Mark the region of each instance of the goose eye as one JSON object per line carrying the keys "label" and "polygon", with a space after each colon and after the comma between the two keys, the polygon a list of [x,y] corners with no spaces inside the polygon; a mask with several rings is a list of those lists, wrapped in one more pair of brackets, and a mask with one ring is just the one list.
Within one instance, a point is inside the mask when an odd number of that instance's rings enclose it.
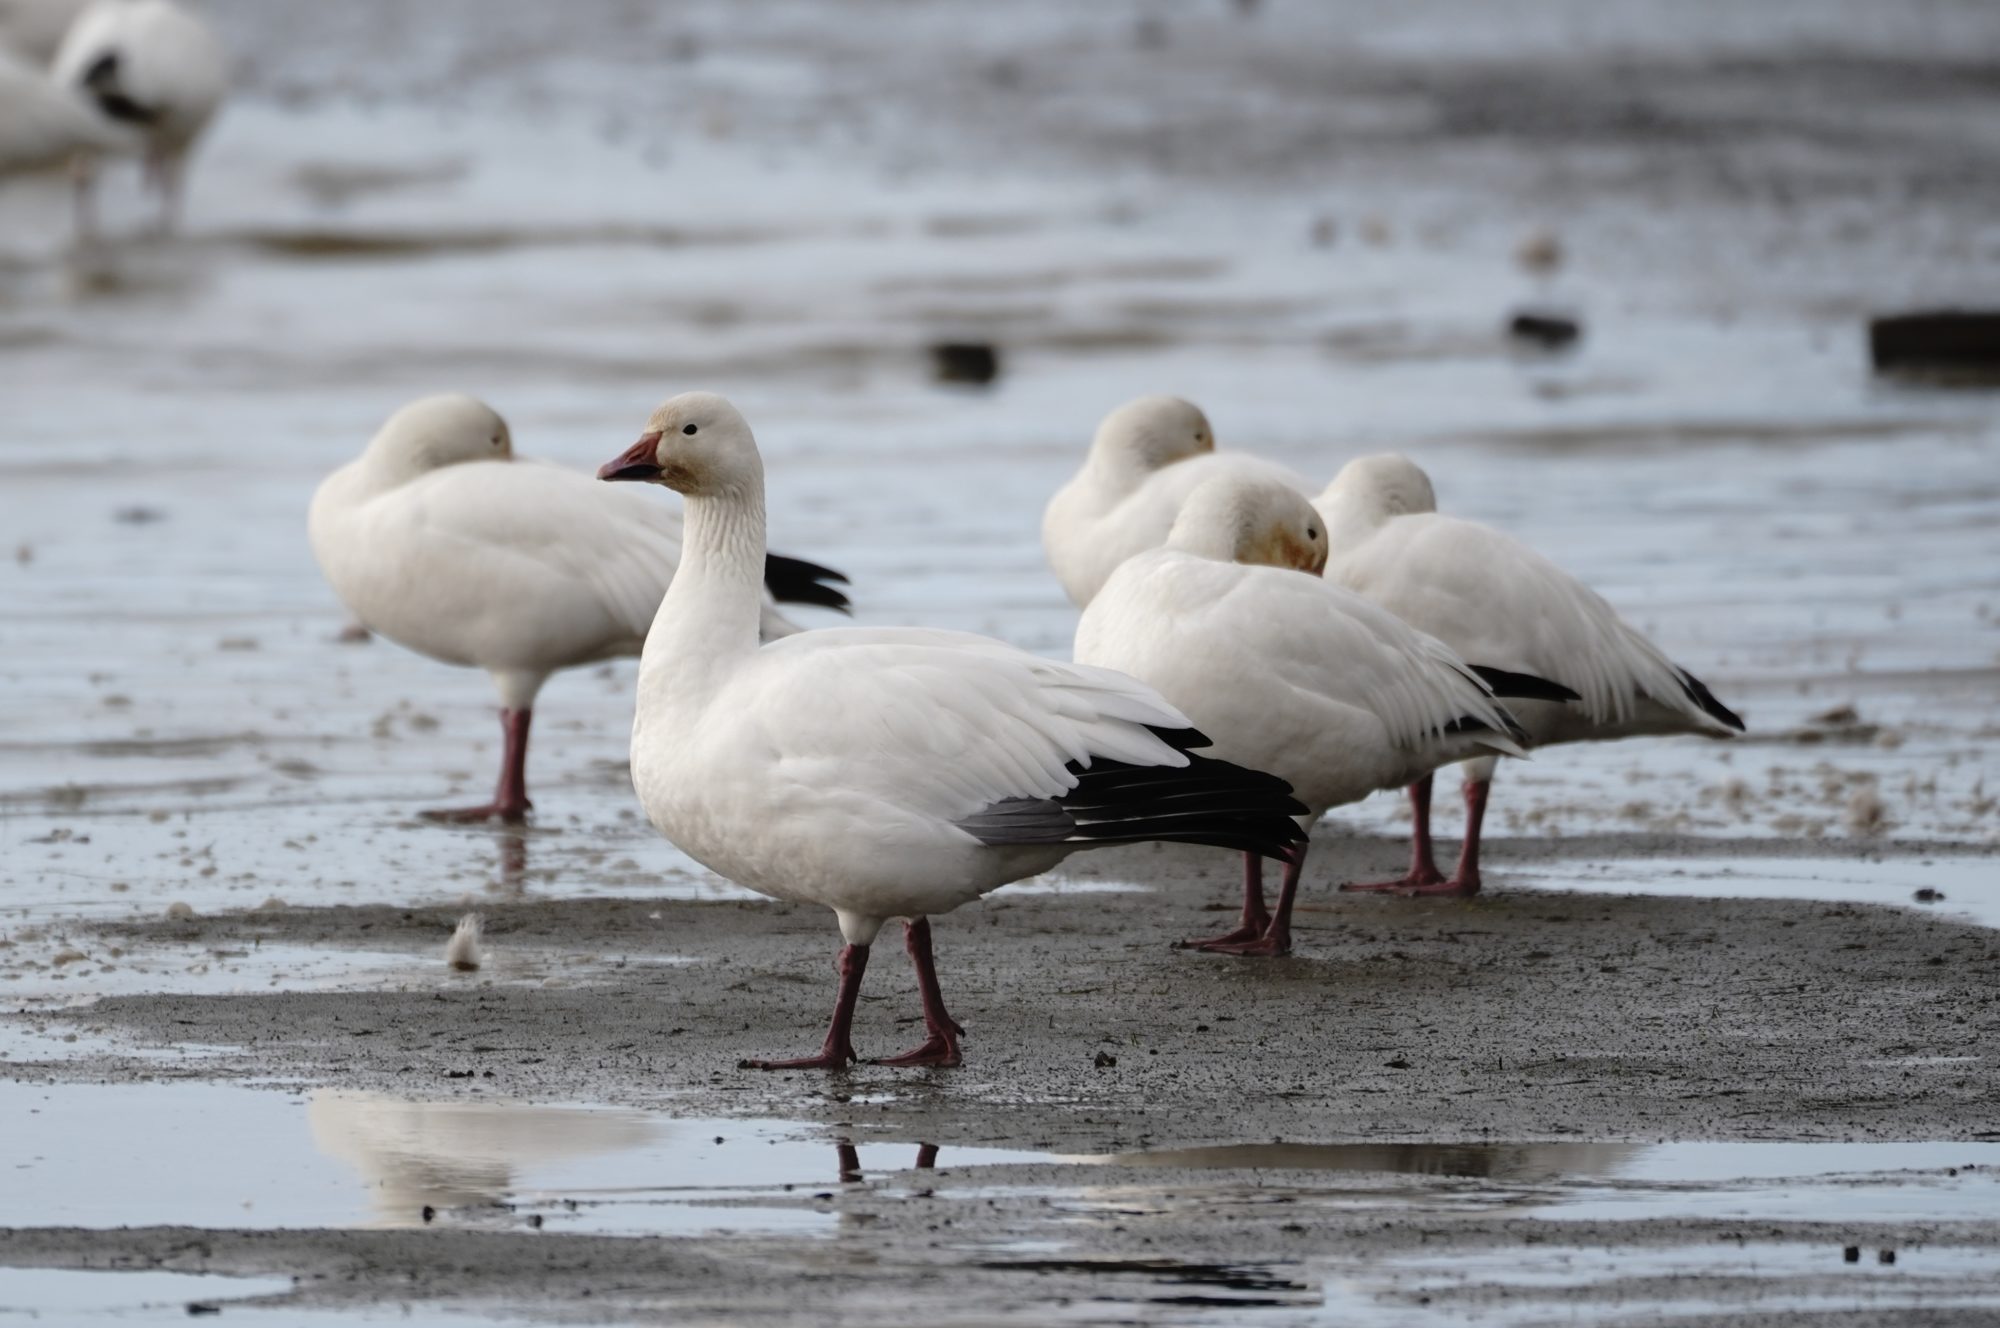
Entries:
{"label": "goose eye", "polygon": [[1319,537],[1319,533],[1316,528],[1309,527],[1306,533],[1308,540],[1315,540]]}
{"label": "goose eye", "polygon": [[682,433],[685,435],[694,435],[697,431],[697,425],[690,423],[683,426]]}
{"label": "goose eye", "polygon": [[497,435],[493,435],[490,440],[491,445],[497,447],[501,445],[502,439]]}

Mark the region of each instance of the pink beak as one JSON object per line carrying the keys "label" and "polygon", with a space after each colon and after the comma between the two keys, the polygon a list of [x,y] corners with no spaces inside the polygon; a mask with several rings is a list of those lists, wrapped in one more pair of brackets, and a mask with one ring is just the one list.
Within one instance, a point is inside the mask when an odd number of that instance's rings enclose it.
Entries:
{"label": "pink beak", "polygon": [[662,473],[656,459],[657,447],[662,435],[656,431],[643,434],[636,443],[619,457],[601,467],[597,476],[600,480],[615,481],[656,481]]}

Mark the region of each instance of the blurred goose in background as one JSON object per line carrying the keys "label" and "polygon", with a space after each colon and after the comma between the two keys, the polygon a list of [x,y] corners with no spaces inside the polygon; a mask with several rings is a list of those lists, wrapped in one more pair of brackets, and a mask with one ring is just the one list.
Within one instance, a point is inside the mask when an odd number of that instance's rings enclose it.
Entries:
{"label": "blurred goose in background", "polygon": [[[312,498],[308,527],[315,557],[336,594],[366,628],[434,659],[488,670],[501,696],[504,750],[498,787],[491,803],[426,814],[434,819],[522,821],[530,807],[524,773],[531,708],[543,684],[555,671],[639,652],[679,559],[681,520],[668,506],[598,484],[584,473],[514,457],[508,425],[489,406],[468,396],[439,395],[412,402],[394,413],[357,460],[329,475]],[[831,584],[846,578],[812,563],[772,556],[760,570],[776,598],[846,610],[847,598]],[[766,639],[798,631],[759,594],[757,629]]]}
{"label": "blurred goose in background", "polygon": [[[96,0],[71,25],[53,61],[54,79],[93,103],[103,115],[130,127],[138,137],[147,182],[160,195],[159,231],[170,231],[178,219],[187,155],[221,104],[228,87],[228,59],[220,40],[203,20],[171,0]],[[78,169],[78,228],[85,235],[93,229],[94,159],[87,155]]]}
{"label": "blurred goose in background", "polygon": [[1309,495],[1308,482],[1285,468],[1246,453],[1216,452],[1212,428],[1202,411],[1190,402],[1170,396],[1146,396],[1127,403],[1107,415],[1098,428],[1082,469],[1052,497],[1045,510],[1042,530],[1045,555],[1069,597],[1079,608],[1088,605],[1114,569],[1131,555],[1160,546],[1189,494],[1204,481],[1223,475],[1272,480]]}
{"label": "blurred goose in background", "polygon": [[[1112,671],[1045,660],[986,637],[935,629],[828,628],[763,643],[759,581],[765,534],[764,466],[747,423],[726,399],[693,392],[671,399],[652,414],[638,443],[599,472],[602,479],[662,483],[687,495],[683,557],[645,643],[632,741],[633,781],[651,822],[684,852],[728,879],[775,898],[820,904],[836,912],[844,939],[835,1012],[820,1052],[797,1060],[744,1062],[752,1068],[840,1068],[855,1059],[851,1026],[870,948],[885,921],[901,917],[922,1000],[927,1041],[884,1065],[958,1065],[960,1028],[945,1008],[936,974],[928,918],[1055,865],[1076,849],[1164,839],[1282,856],[1304,837],[1291,818],[1305,810],[1275,777],[1190,753],[1209,742],[1152,689]],[[645,552],[627,548],[616,559],[639,562]]]}
{"label": "blurred goose in background", "polygon": [[[1329,547],[1324,522],[1304,495],[1274,480],[1227,476],[1205,481],[1190,494],[1163,547],[1134,555],[1115,570],[1081,616],[1075,643],[1076,660],[1122,671],[1154,687],[1215,741],[1216,756],[1287,779],[1312,822],[1331,807],[1360,800],[1378,789],[1400,787],[1454,760],[1522,754],[1516,724],[1494,695],[1561,699],[1575,694],[1546,681],[1466,664],[1452,649],[1349,590],[1321,578]],[[1246,853],[1243,916],[1236,931],[1191,945],[1245,955],[1282,955],[1291,949],[1290,920],[1306,849],[1303,843],[1288,858],[1276,911],[1265,911],[1259,857]]]}
{"label": "blurred goose in background", "polygon": [[[1702,683],[1621,618],[1608,602],[1521,541],[1484,525],[1439,514],[1429,476],[1401,455],[1383,454],[1349,462],[1315,503],[1332,539],[1327,577],[1371,599],[1421,631],[1432,634],[1469,659],[1557,681],[1578,694],[1572,703],[1524,701],[1511,707],[1531,746],[1689,732],[1719,737],[1744,730],[1744,722]],[[1473,894],[1481,887],[1477,848],[1495,762],[1486,756],[1466,763],[1467,820],[1464,846],[1454,877],[1446,881],[1435,867],[1429,831],[1431,778],[1425,775],[1409,789],[1415,818],[1411,870],[1396,881],[1342,887],[1422,894]]]}

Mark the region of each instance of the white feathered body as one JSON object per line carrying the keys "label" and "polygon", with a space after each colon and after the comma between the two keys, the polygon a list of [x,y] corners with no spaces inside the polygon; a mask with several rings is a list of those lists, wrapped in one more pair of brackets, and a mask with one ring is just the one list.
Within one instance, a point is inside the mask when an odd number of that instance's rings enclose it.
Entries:
{"label": "white feathered body", "polygon": [[135,151],[142,140],[130,128],[102,117],[91,103],[56,82],[44,71],[0,48],[0,175],[61,167],[78,151]]}
{"label": "white feathered body", "polygon": [[1187,721],[1148,688],[1106,671],[1047,661],[984,637],[940,630],[841,628],[801,633],[710,670],[678,664],[669,599],[643,665],[631,756],[635,787],[652,823],[682,850],[722,876],[766,895],[821,904],[839,911],[847,938],[865,943],[881,919],[943,912],[1061,861],[1076,845],[988,846],[954,823],[1008,798],[1051,798],[1077,786],[1067,762],[1109,757],[1147,765],[1185,766],[1188,759],[1145,727],[1185,728]]}
{"label": "white feathered body", "polygon": [[1412,626],[1441,639],[1468,661],[1561,682],[1581,695],[1579,702],[1511,701],[1507,706],[1537,745],[1654,734],[1729,732],[1688,695],[1681,670],[1651,641],[1620,618],[1609,602],[1518,539],[1477,523],[1433,512],[1414,512],[1367,523],[1323,503],[1334,545],[1325,576],[1378,603]]}
{"label": "white feathered body", "polygon": [[171,0],[97,0],[69,29],[54,60],[53,71],[59,83],[79,88],[93,67],[108,54],[117,57],[117,87],[129,100],[155,116],[145,127],[146,136],[163,152],[180,153],[207,127],[228,91],[228,55],[207,24]]}
{"label": "white feathered body", "polygon": [[[1081,617],[1074,648],[1078,660],[1125,672],[1157,689],[1215,742],[1215,756],[1286,778],[1312,817],[1381,789],[1399,787],[1451,761],[1518,750],[1505,736],[1504,714],[1455,652],[1361,597],[1302,571],[1226,562],[1168,547],[1140,554],[1118,567]],[[1466,717],[1490,726],[1490,733],[1448,732],[1447,727]]]}
{"label": "white feathered body", "polygon": [[[367,455],[324,480],[312,502],[308,527],[315,557],[340,600],[372,631],[440,662],[484,668],[494,675],[508,706],[526,706],[549,673],[639,651],[680,558],[681,518],[671,505],[555,465],[531,460],[474,461],[440,467],[405,478],[383,477]],[[772,636],[795,630],[767,608],[764,629]]]}
{"label": "white feathered body", "polygon": [[1050,501],[1044,513],[1043,540],[1046,558],[1071,600],[1080,607],[1090,604],[1113,571],[1131,556],[1162,545],[1190,494],[1205,481],[1222,477],[1273,479],[1302,493],[1311,493],[1304,479],[1287,468],[1246,453],[1222,451],[1197,454],[1152,471],[1111,465],[1093,457]]}

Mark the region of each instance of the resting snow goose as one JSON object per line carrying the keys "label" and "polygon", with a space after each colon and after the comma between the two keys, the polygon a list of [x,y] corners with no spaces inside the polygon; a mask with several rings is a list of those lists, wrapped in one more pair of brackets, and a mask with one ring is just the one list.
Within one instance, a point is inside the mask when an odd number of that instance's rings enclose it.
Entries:
{"label": "resting snow goose", "polygon": [[[219,107],[228,89],[228,59],[222,44],[207,23],[172,0],[97,0],[74,21],[54,59],[54,78],[93,102],[104,115],[132,128],[142,143],[146,179],[160,194],[159,230],[169,230],[178,216],[186,156]],[[86,158],[79,178],[78,229],[88,232],[94,167]]]}
{"label": "resting snow goose", "polygon": [[1268,479],[1309,494],[1307,482],[1287,469],[1249,454],[1214,451],[1214,433],[1201,410],[1188,401],[1164,395],[1137,398],[1110,413],[1100,424],[1082,469],[1049,500],[1042,527],[1045,556],[1072,601],[1079,607],[1088,605],[1115,568],[1132,555],[1160,546],[1189,494],[1204,481],[1221,476]]}
{"label": "resting snow goose", "polygon": [[1303,837],[1291,817],[1303,810],[1277,778],[1189,753],[1208,741],[1151,688],[1108,670],[1050,661],[977,635],[935,629],[845,628],[812,631],[760,644],[758,576],[765,536],[764,467],[747,423],[726,399],[692,392],[662,404],[633,448],[600,470],[602,479],[660,482],[687,495],[683,561],[653,623],[641,662],[632,746],[633,781],[651,822],[683,851],[726,878],[775,898],[815,903],[835,910],[844,939],[835,1012],[820,1052],[794,1061],[745,1061],[749,1068],[838,1068],[855,1059],[851,1023],[870,948],[885,920],[901,917],[921,994],[927,1041],[884,1065],[958,1065],[960,1029],[945,1008],[936,978],[928,919],[1094,845],[1167,839],[1279,855]]}
{"label": "resting snow goose", "polygon": [[[336,594],[366,628],[433,659],[488,670],[501,697],[505,753],[494,800],[476,807],[426,813],[433,819],[521,821],[529,809],[524,770],[531,709],[542,684],[557,670],[638,653],[679,557],[680,519],[664,505],[599,485],[585,473],[514,457],[508,425],[489,406],[465,395],[438,395],[409,403],[391,417],[357,459],[322,482],[311,504],[308,531],[317,561]],[[845,581],[839,574],[795,559],[772,557],[764,575],[776,595],[788,600],[845,609],[846,597],[823,581]],[[770,637],[797,630],[759,597],[758,630]]]}
{"label": "resting snow goose", "polygon": [[[1690,732],[1721,737],[1743,729],[1743,721],[1698,680],[1622,619],[1608,602],[1521,541],[1484,525],[1438,513],[1431,481],[1421,469],[1401,455],[1385,454],[1350,461],[1316,502],[1333,542],[1326,576],[1378,603],[1473,660],[1558,681],[1579,694],[1574,703],[1523,702],[1511,707],[1532,745]],[[1344,887],[1421,894],[1475,894],[1481,886],[1477,847],[1495,762],[1481,757],[1467,763],[1464,794],[1468,812],[1464,845],[1454,878],[1445,880],[1434,865],[1429,829],[1431,781],[1428,774],[1410,786],[1414,818],[1412,868],[1395,881]]]}
{"label": "resting snow goose", "polygon": [[[1078,661],[1120,670],[1152,686],[1214,739],[1218,757],[1284,777],[1307,810],[1307,826],[1331,807],[1356,801],[1379,789],[1399,787],[1443,764],[1476,756],[1520,755],[1511,718],[1493,695],[1569,696],[1551,683],[1468,665],[1452,650],[1367,600],[1319,576],[1329,552],[1325,524],[1306,498],[1284,483],[1227,476],[1205,482],[1190,495],[1162,548],[1137,554],[1115,570],[1081,617],[1074,645]],[[1259,857],[1246,853],[1243,921],[1233,933],[1190,944],[1237,954],[1279,956],[1291,948],[1289,921],[1306,852],[1303,843],[1287,859],[1276,912],[1265,911]]]}

